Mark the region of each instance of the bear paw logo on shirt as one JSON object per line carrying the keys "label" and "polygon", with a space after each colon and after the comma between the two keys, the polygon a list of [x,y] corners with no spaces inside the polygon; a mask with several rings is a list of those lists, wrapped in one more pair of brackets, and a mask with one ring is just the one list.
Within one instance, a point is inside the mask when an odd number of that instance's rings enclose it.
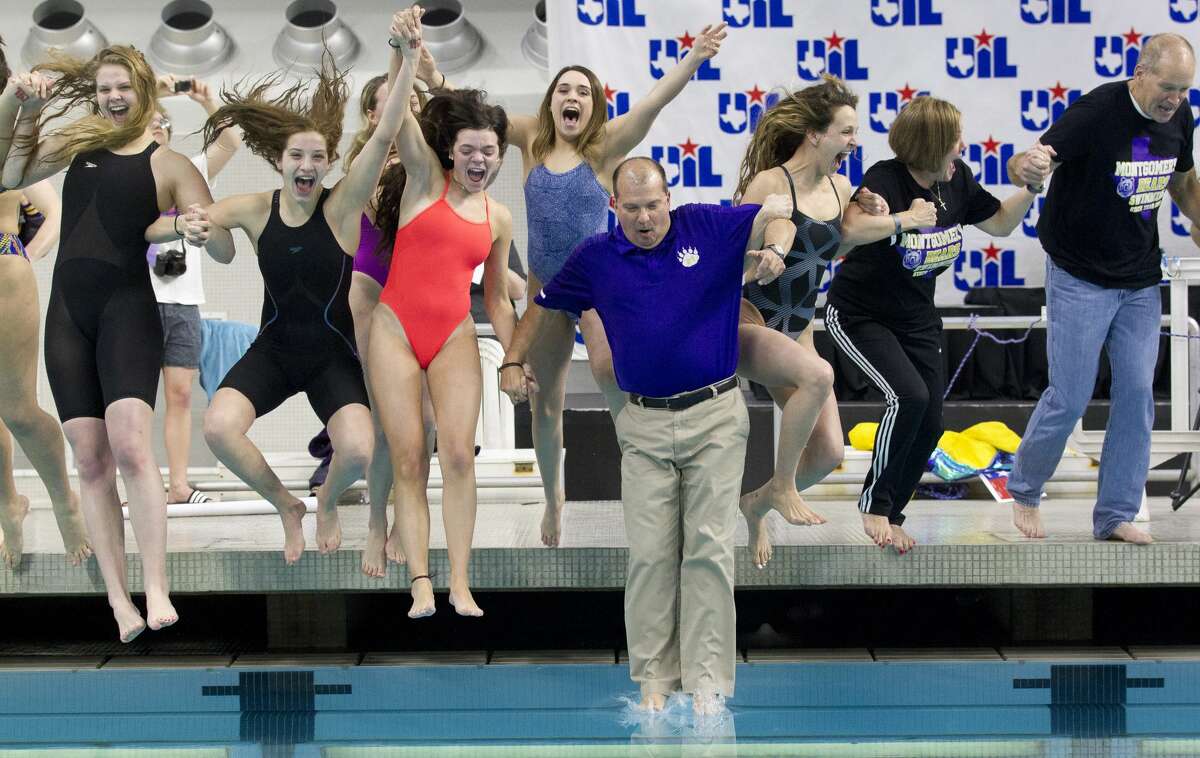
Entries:
{"label": "bear paw logo on shirt", "polygon": [[677,252],[677,258],[682,265],[686,268],[692,267],[698,263],[700,258],[698,250],[693,247],[687,247]]}

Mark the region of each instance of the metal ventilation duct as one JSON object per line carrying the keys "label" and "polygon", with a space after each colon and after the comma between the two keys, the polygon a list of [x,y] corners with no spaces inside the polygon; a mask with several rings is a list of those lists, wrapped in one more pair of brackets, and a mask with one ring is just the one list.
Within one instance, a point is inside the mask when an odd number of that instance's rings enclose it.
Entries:
{"label": "metal ventilation duct", "polygon": [[50,49],[57,49],[72,56],[83,59],[89,59],[109,44],[107,40],[92,23],[85,18],[83,5],[75,0],[46,0],[35,7],[32,15],[33,25],[22,49],[22,59],[29,68],[48,60]]}
{"label": "metal ventilation duct", "polygon": [[286,67],[298,65],[320,67],[324,50],[328,49],[339,69],[344,69],[354,62],[359,50],[359,42],[347,26],[338,18],[337,7],[331,0],[296,0],[287,6],[285,13],[286,23],[276,39],[273,54],[277,63]]}
{"label": "metal ventilation duct", "polygon": [[521,47],[525,57],[530,63],[543,70],[548,70],[548,35],[546,19],[546,0],[539,0],[536,4],[534,10],[534,20],[523,37]]}
{"label": "metal ventilation duct", "polygon": [[188,75],[205,75],[217,69],[233,54],[234,44],[223,28],[213,21],[213,9],[205,0],[175,0],[166,5],[161,12],[162,23],[151,38],[148,53],[151,63],[156,69],[175,74]]}
{"label": "metal ventilation duct", "polygon": [[441,71],[451,73],[463,70],[475,62],[482,52],[483,42],[477,30],[466,19],[462,3],[457,0],[429,0],[420,4],[426,10],[421,20],[423,28],[423,41],[436,60]]}

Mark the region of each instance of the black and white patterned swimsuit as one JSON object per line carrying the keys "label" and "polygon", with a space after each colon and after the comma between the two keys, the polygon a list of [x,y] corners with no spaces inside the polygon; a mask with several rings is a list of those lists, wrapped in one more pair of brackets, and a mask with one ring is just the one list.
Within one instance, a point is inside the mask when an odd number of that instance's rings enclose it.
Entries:
{"label": "black and white patterned swimsuit", "polygon": [[791,221],[797,227],[792,247],[785,259],[785,272],[766,286],[753,281],[744,287],[743,296],[760,311],[767,327],[795,336],[804,330],[813,319],[818,292],[828,264],[836,254],[842,238],[840,227],[842,217],[840,199],[831,176],[829,180],[838,199],[839,213],[834,219],[827,221],[814,220],[798,210],[794,182],[786,168],[781,167],[788,181],[793,203]]}

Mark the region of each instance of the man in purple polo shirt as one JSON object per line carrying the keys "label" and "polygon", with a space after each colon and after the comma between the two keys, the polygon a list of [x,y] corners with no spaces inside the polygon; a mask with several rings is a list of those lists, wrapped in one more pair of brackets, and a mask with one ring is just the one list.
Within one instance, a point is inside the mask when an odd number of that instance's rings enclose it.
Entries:
{"label": "man in purple polo shirt", "polygon": [[622,452],[622,496],[629,551],[625,614],[631,677],[641,685],[642,706],[658,711],[676,689],[691,694],[697,714],[714,713],[734,690],[735,630],[733,543],[749,422],[735,374],[738,356],[737,335],[743,274],[750,272],[764,285],[784,272],[783,259],[773,251],[759,249],[767,222],[790,218],[791,206],[786,196],[771,196],[763,206],[686,205],[672,211],[663,168],[648,158],[630,158],[617,167],[613,177],[619,229],[584,240],[529,307],[515,333],[501,369],[501,387],[517,403],[525,400],[530,378],[522,362],[545,321],[596,308],[608,336],[617,383],[630,399],[614,420]]}

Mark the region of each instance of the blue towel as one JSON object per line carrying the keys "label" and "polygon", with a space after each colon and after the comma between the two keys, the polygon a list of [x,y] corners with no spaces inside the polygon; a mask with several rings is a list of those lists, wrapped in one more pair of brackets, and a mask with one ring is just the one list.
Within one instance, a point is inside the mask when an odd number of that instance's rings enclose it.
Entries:
{"label": "blue towel", "polygon": [[202,345],[199,380],[210,401],[230,368],[243,356],[258,334],[258,329],[254,326],[240,322],[214,319],[202,319]]}

